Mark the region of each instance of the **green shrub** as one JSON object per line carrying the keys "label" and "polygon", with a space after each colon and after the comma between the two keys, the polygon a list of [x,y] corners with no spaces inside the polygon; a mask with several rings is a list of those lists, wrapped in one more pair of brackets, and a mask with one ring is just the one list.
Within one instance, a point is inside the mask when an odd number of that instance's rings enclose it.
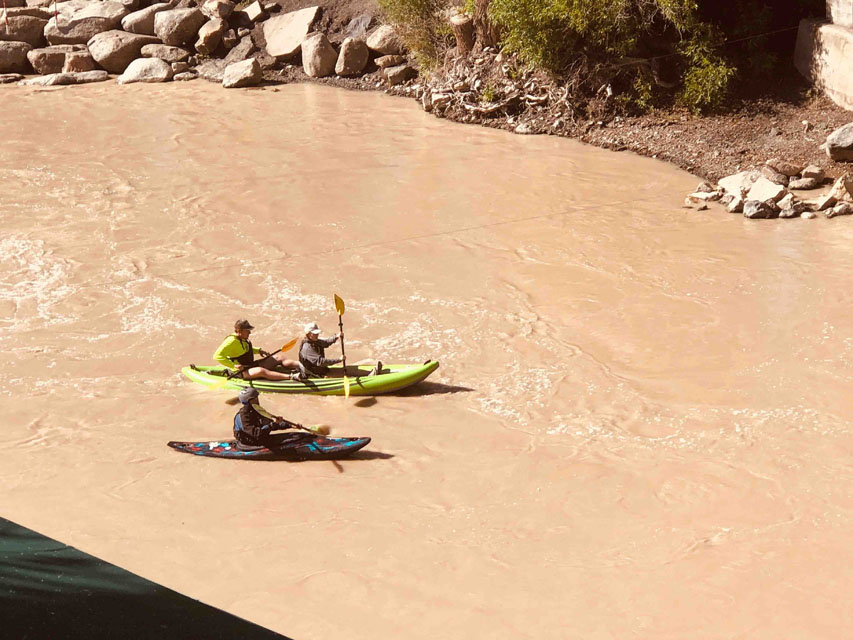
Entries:
{"label": "green shrub", "polygon": [[437,65],[452,36],[449,25],[443,15],[452,0],[379,0],[380,7],[387,21],[392,24],[406,46],[418,60],[422,67],[431,68]]}

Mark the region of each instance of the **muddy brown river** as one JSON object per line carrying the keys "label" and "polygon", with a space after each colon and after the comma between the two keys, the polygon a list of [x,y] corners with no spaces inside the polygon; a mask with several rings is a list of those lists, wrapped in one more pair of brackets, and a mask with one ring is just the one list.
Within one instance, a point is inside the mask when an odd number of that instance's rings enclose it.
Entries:
{"label": "muddy brown river", "polygon": [[[153,86],[109,84],[46,90],[2,86],[0,132],[0,348],[2,352],[1,515],[188,595],[300,640],[403,638],[410,639],[839,638],[850,634],[853,418],[853,223],[841,219],[752,221],[716,210],[695,213],[679,206],[698,179],[659,162],[548,137],[527,137],[449,123],[424,114],[414,101],[308,85],[233,91],[199,82]],[[372,399],[263,396],[265,406],[295,421],[331,424],[334,434],[371,436],[366,456],[341,462],[257,463],[198,458],[167,449],[167,440],[227,438],[234,412],[229,391],[209,391],[180,377],[180,366],[206,363],[237,317],[251,318],[255,343],[272,351],[315,319],[328,334],[337,331],[333,292],[344,298],[348,359],[378,357],[386,362],[441,361],[440,370],[410,393]]]}

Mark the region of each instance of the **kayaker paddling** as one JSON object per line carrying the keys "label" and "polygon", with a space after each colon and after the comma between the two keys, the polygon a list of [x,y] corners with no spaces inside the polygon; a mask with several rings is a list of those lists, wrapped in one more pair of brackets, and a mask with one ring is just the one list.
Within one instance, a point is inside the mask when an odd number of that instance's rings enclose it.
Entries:
{"label": "kayaker paddling", "polygon": [[[272,380],[287,380],[297,377],[296,373],[276,371],[280,367],[295,371],[299,371],[299,362],[289,359],[282,353],[270,354],[262,349],[253,346],[249,339],[250,334],[254,328],[247,319],[239,319],[234,326],[234,333],[228,336],[220,345],[214,354],[214,359],[229,370],[236,372],[235,377],[240,377],[247,380],[260,378]],[[262,358],[254,360],[257,353]]]}
{"label": "kayaker paddling", "polygon": [[[306,371],[312,375],[320,377],[328,376],[330,366],[343,362],[341,358],[327,358],[324,350],[334,344],[344,336],[342,332],[326,338],[321,338],[321,330],[316,322],[312,322],[305,325],[304,330],[305,336],[300,345],[299,354],[299,362]],[[373,376],[382,371],[382,361],[376,361],[373,371],[368,375]],[[357,364],[373,364],[373,361],[363,361]]]}
{"label": "kayaker paddling", "polygon": [[295,423],[286,420],[282,417],[271,414],[259,404],[259,392],[250,386],[241,390],[238,396],[242,406],[235,416],[233,429],[234,437],[240,445],[251,447],[263,446],[268,447],[274,446],[270,437],[272,431],[284,430],[295,427]]}
{"label": "kayaker paddling", "polygon": [[327,375],[330,366],[340,363],[340,358],[325,358],[325,350],[339,340],[341,333],[327,338],[322,338],[320,329],[316,322],[305,324],[304,331],[305,336],[300,345],[299,352],[299,363],[310,373],[316,376],[323,377]]}

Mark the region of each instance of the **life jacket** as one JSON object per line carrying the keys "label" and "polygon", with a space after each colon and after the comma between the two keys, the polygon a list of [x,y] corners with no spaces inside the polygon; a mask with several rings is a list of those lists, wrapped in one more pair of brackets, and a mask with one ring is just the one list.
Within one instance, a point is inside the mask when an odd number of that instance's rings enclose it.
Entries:
{"label": "life jacket", "polygon": [[251,366],[254,361],[254,354],[253,347],[251,341],[244,341],[238,338],[242,346],[245,343],[247,346],[247,351],[243,354],[236,358],[232,358],[240,364],[246,366]]}
{"label": "life jacket", "polygon": [[239,411],[235,414],[233,431],[235,439],[240,443],[251,446],[263,446],[269,434],[269,429],[264,429],[273,422],[259,413],[253,407],[251,402],[243,405]]}

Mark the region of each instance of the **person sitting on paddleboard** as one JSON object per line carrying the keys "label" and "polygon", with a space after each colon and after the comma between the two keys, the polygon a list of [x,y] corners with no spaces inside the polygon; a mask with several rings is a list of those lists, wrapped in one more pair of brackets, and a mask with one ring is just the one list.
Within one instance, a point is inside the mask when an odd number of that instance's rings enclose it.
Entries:
{"label": "person sitting on paddleboard", "polygon": [[[234,333],[228,336],[221,344],[214,354],[214,359],[228,369],[240,372],[234,377],[240,377],[244,379],[252,379],[263,378],[273,380],[287,380],[296,378],[299,374],[285,373],[274,370],[280,366],[287,369],[299,370],[299,363],[289,359],[282,353],[270,354],[259,348],[254,347],[249,340],[249,336],[254,327],[245,319],[239,319],[234,326]],[[261,359],[255,361],[255,354],[261,355]]]}
{"label": "person sitting on paddleboard", "polygon": [[240,444],[251,447],[262,446],[271,446],[270,436],[272,431],[289,429],[294,424],[280,416],[273,416],[259,404],[259,393],[255,388],[247,387],[240,391],[238,397],[242,406],[235,416],[233,429],[234,437]]}

